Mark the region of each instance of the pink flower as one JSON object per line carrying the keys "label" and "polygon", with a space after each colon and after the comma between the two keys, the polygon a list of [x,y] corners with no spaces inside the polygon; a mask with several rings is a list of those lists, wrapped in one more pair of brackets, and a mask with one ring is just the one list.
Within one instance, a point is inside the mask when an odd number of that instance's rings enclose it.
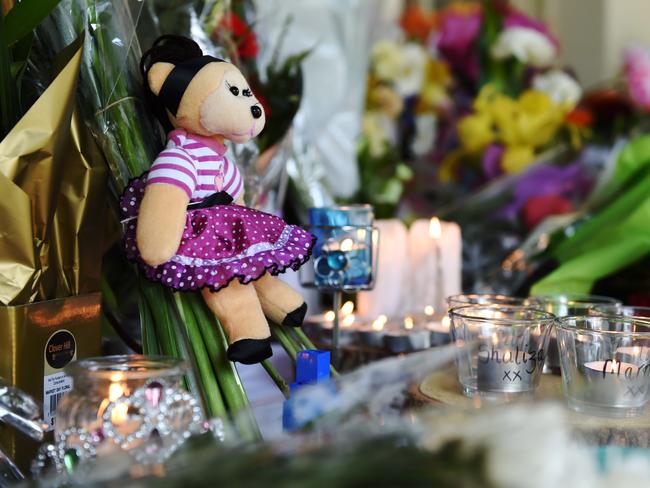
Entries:
{"label": "pink flower", "polygon": [[480,33],[481,25],[481,12],[478,6],[474,8],[448,8],[440,15],[440,30],[438,34],[437,47],[441,53],[454,70],[473,81],[478,80],[479,68],[478,50],[474,49],[476,41]]}
{"label": "pink flower", "polygon": [[647,110],[650,110],[650,52],[639,47],[635,47],[627,50],[625,54],[625,60],[624,69],[630,95],[635,104]]}

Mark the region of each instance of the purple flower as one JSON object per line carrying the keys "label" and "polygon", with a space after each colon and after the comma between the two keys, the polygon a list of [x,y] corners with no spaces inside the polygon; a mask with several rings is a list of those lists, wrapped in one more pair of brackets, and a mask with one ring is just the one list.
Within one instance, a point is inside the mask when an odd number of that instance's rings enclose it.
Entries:
{"label": "purple flower", "polygon": [[551,163],[541,164],[522,175],[515,185],[513,192],[513,200],[510,204],[503,208],[500,214],[507,218],[515,218],[528,201],[533,197],[556,195],[585,198],[592,185],[592,181],[584,172],[584,168],[579,160],[567,166],[557,166]]}
{"label": "purple flower", "polygon": [[482,165],[485,175],[489,180],[495,178],[503,173],[501,165],[501,161],[504,151],[503,146],[496,144],[491,144],[484,151],[482,159]]}

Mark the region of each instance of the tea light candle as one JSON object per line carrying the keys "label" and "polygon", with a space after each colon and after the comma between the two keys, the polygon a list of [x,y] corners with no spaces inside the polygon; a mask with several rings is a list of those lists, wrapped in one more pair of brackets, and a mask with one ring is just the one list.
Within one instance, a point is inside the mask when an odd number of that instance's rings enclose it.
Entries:
{"label": "tea light candle", "polygon": [[[431,346],[439,346],[447,344],[451,342],[450,329],[450,319],[448,316],[444,316],[440,321],[431,320],[427,321],[425,328],[430,331],[430,340]],[[433,307],[427,307],[425,314],[429,316],[434,314],[432,313]],[[426,312],[431,311],[431,314]]]}
{"label": "tea light candle", "polygon": [[584,370],[587,391],[585,396],[588,401],[600,406],[614,407],[635,408],[643,406],[648,400],[650,392],[650,365],[640,367],[631,363],[614,360],[588,362],[584,364]]}
{"label": "tea light candle", "polygon": [[412,316],[405,316],[402,327],[398,327],[388,330],[384,338],[385,347],[392,353],[398,354],[420,350],[430,347],[430,334],[428,330],[424,329],[415,329],[415,323]]}
{"label": "tea light candle", "polygon": [[370,324],[361,325],[356,329],[359,342],[368,347],[380,349],[384,347],[384,338],[386,334],[386,326],[388,319],[386,315],[381,315]]}
{"label": "tea light candle", "polygon": [[499,392],[526,392],[534,389],[533,374],[538,367],[543,367],[543,358],[538,358],[539,352],[527,352],[519,349],[499,348],[482,344],[479,348],[477,368],[477,386],[480,391]]}

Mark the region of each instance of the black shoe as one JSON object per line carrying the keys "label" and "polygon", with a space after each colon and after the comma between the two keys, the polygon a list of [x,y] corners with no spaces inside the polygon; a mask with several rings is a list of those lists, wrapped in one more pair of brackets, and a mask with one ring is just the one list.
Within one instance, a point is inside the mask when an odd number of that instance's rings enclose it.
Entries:
{"label": "black shoe", "polygon": [[238,362],[244,364],[256,364],[272,356],[272,350],[269,337],[265,339],[245,339],[239,340],[233,343],[228,347],[227,354],[229,361]]}
{"label": "black shoe", "polygon": [[287,314],[285,318],[282,322],[282,325],[293,327],[301,327],[307,312],[307,304],[303,303],[302,305],[293,311]]}

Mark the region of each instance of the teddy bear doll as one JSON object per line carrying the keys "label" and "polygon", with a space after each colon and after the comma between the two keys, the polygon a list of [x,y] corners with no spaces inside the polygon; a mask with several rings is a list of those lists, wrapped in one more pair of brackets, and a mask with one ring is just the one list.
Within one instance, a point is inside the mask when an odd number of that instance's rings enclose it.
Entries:
{"label": "teddy bear doll", "polygon": [[224,327],[229,343],[227,354],[230,360],[248,364],[259,362],[271,356],[270,331],[267,319],[289,326],[301,327],[307,308],[301,295],[275,276],[289,268],[297,269],[309,259],[314,241],[311,234],[276,217],[244,206],[243,177],[233,160],[226,157],[225,139],[241,144],[258,135],[265,125],[265,112],[238,67],[220,59],[205,55],[194,41],[180,36],[161,36],[142,57],[141,68],[146,93],[163,126],[169,130],[167,147],[157,156],[148,172],[132,181],[126,189],[120,203],[126,227],[124,241],[128,258],[137,261],[147,278],[179,291],[200,290],[205,301]]}

